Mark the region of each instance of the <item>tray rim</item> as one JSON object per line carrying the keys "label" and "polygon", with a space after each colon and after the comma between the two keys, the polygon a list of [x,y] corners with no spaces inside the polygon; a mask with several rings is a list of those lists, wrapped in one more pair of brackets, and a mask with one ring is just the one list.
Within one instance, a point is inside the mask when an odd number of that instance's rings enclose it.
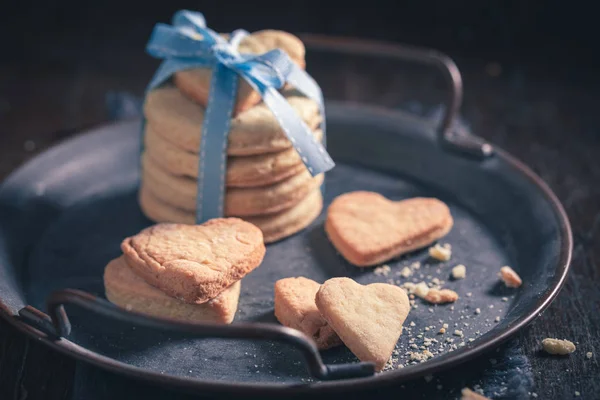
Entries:
{"label": "tray rim", "polygon": [[[431,374],[465,362],[494,348],[511,337],[535,319],[556,297],[565,281],[570,266],[573,242],[570,223],[562,205],[556,196],[544,181],[527,166],[504,150],[494,146],[496,155],[523,175],[545,197],[556,216],[560,228],[559,233],[561,241],[559,259],[554,280],[531,311],[517,318],[514,324],[503,331],[497,333],[475,347],[461,349],[452,353],[452,357],[440,357],[407,369],[390,371],[365,378],[358,378],[330,381],[320,381],[302,384],[254,383],[226,382],[161,374],[124,363],[90,351],[64,338],[54,340],[37,329],[16,318],[0,299],[0,316],[19,331],[66,355],[116,373],[145,381],[172,386],[188,391],[206,390],[217,392],[264,394],[309,393],[321,393],[370,388],[398,383],[419,377],[426,373]],[[51,147],[42,153],[25,163],[10,174],[5,181],[27,168],[38,158],[68,143],[101,133],[104,129],[132,124],[132,120],[115,123],[105,124],[93,129],[82,132]],[[365,106],[370,110],[392,118],[405,114],[375,106]],[[339,102],[345,106],[365,108],[363,105],[355,105],[351,103]]]}

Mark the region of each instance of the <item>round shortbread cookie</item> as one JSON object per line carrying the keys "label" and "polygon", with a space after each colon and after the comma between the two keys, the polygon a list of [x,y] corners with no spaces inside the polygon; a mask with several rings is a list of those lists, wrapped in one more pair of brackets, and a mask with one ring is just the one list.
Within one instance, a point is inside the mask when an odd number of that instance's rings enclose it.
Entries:
{"label": "round shortbread cookie", "polygon": [[[307,227],[318,217],[322,210],[323,202],[320,189],[316,189],[291,208],[271,215],[255,217],[243,217],[242,219],[258,227],[263,233],[264,243],[271,243],[282,239],[292,235]],[[189,224],[195,224],[195,215],[191,212],[176,208],[162,201],[155,196],[142,185],[139,194],[139,200],[140,206],[143,212],[147,217],[155,222],[171,222]]]}
{"label": "round shortbread cookie", "polygon": [[[165,86],[149,92],[144,103],[144,114],[148,122],[158,134],[162,135],[164,139],[187,151],[199,153],[205,109],[189,100],[175,88],[171,86]],[[243,156],[278,152],[292,147],[292,143],[288,139],[281,126],[271,111],[264,103],[260,103],[232,119],[228,141],[227,154],[232,155]],[[317,103],[305,97],[298,96],[295,91],[286,95],[286,100],[310,129],[314,131],[322,121]]]}
{"label": "round shortbread cookie", "polygon": [[[226,186],[231,187],[253,187],[270,185],[297,174],[306,169],[297,151],[293,147],[279,152],[250,156],[232,156],[227,159]],[[148,124],[145,128],[145,152],[165,170],[172,174],[196,178],[198,174],[198,168],[199,158],[198,154],[183,150],[165,139]],[[314,134],[320,141],[323,132],[319,131]]]}
{"label": "round shortbread cookie", "polygon": [[[226,190],[225,198],[224,215],[229,216],[249,216],[270,214],[278,212],[291,207],[302,199],[310,192],[321,184],[323,180],[323,173],[313,178],[307,170],[272,185],[252,188],[230,188]],[[196,179],[170,174],[159,166],[149,155],[143,154],[142,160],[143,169],[142,180],[148,189],[157,197],[168,204],[192,212],[196,211],[197,183]]]}
{"label": "round shortbread cookie", "polygon": [[[239,52],[243,54],[261,54],[274,49],[280,49],[287,53],[291,60],[303,69],[305,65],[305,48],[301,40],[295,36],[286,32],[274,30],[264,30],[253,33],[242,40],[238,48]],[[208,104],[212,74],[212,69],[206,68],[195,68],[176,72],[173,78],[175,84],[187,97],[204,106]],[[248,109],[261,101],[261,96],[240,76],[234,115]]]}
{"label": "round shortbread cookie", "polygon": [[104,273],[104,278],[105,293],[108,300],[124,309],[158,317],[163,317],[192,322],[213,322],[229,324],[233,321],[237,308],[240,291],[241,281],[236,282],[209,301],[199,304],[189,304],[169,296],[157,288],[148,284],[144,279],[135,274],[133,270],[129,267],[123,256],[111,261],[106,267]]}

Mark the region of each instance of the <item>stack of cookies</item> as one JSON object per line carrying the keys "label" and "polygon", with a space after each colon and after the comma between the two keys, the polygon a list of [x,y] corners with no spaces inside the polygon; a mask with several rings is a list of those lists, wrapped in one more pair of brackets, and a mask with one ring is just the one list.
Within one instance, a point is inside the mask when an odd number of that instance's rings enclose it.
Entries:
{"label": "stack of cookies", "polygon": [[121,244],[122,255],[108,263],[104,273],[104,285],[107,299],[126,310],[154,316],[193,322],[212,322],[229,324],[233,321],[237,308],[242,278],[261,264],[265,251],[262,233],[257,227],[238,218],[217,218],[200,225],[162,223],[147,228],[135,235],[127,238]]}
{"label": "stack of cookies", "polygon": [[[306,227],[320,214],[322,207],[321,185],[323,181],[323,174],[313,177],[308,171],[275,117],[259,96],[244,80],[240,80],[228,141],[227,155],[226,190],[223,215],[239,217],[261,228],[266,243],[276,241],[295,233]],[[142,181],[139,196],[140,205],[147,217],[156,222],[195,223],[195,216],[199,157],[202,153],[201,144],[202,127],[210,89],[211,69],[199,68],[175,72],[172,83],[151,91],[146,97],[144,112],[146,119],[142,160]],[[261,53],[277,48],[286,52],[295,63],[304,68],[305,46],[296,36],[280,31],[267,30],[254,33],[244,38],[239,47],[240,53]],[[281,91],[298,115],[313,131],[316,138],[321,141],[323,135],[319,128],[322,119],[317,103],[301,95],[291,87],[285,87]]]}

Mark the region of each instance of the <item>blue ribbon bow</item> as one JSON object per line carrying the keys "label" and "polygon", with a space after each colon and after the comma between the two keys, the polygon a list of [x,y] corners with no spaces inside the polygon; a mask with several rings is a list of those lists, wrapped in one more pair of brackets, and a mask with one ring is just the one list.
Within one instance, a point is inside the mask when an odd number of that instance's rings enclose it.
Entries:
{"label": "blue ribbon bow", "polygon": [[[324,107],[321,89],[308,73],[292,62],[285,52],[278,49],[259,55],[240,54],[236,47],[249,32],[241,30],[234,31],[228,41],[206,26],[205,19],[201,13],[183,10],[175,13],[172,25],[156,24],[147,46],[148,53],[157,58],[164,59],[147,88],[147,92],[163,84],[177,71],[194,68],[212,68],[213,72],[210,87],[209,99],[203,122],[199,157],[198,186],[196,210],[196,220],[199,224],[209,219],[223,216],[228,136],[234,103],[237,93],[238,75],[245,79],[254,90],[258,92],[281,126],[312,176],[328,171],[335,165],[323,146],[314,137],[311,130],[297,114],[278,90],[288,83],[318,104],[324,118]],[[323,121],[322,128],[325,136],[325,126]]]}

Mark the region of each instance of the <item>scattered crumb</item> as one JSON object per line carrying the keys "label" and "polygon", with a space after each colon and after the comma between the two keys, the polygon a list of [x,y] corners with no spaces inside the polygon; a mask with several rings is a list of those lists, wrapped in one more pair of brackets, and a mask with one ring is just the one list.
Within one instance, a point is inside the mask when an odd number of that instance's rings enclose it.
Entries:
{"label": "scattered crumb", "polygon": [[576,397],[578,397],[582,394],[578,391],[575,391],[574,393]]}
{"label": "scattered crumb", "polygon": [[424,298],[426,297],[430,289],[429,288],[425,282],[420,282],[419,284],[415,285],[414,290],[414,294],[419,297]]}
{"label": "scattered crumb", "polygon": [[586,358],[589,359],[591,359],[593,357],[593,353],[591,352],[587,352],[586,354]]}
{"label": "scattered crumb", "polygon": [[507,297],[503,297],[502,296],[501,301],[506,302],[508,302],[508,298]]}
{"label": "scattered crumb", "polygon": [[409,267],[404,267],[399,274],[405,278],[407,278],[411,276],[413,272],[412,271]]}
{"label": "scattered crumb", "polygon": [[463,331],[461,330],[455,330],[453,334],[456,336],[464,337],[463,336]]}
{"label": "scattered crumb", "polygon": [[543,348],[547,353],[551,354],[566,355],[571,353],[576,350],[576,346],[570,341],[550,338],[547,338],[542,341]]}
{"label": "scattered crumb", "polygon": [[450,260],[451,256],[451,246],[448,244],[444,244],[442,247],[439,243],[429,248],[429,253],[430,257],[440,261],[446,261]]}
{"label": "scattered crumb", "polygon": [[536,392],[532,392],[531,395],[533,398],[537,398],[538,396]]}
{"label": "scattered crumb", "polygon": [[481,312],[480,308],[476,308],[474,312],[476,315],[480,314]]}
{"label": "scattered crumb", "polygon": [[433,354],[428,350],[426,349],[421,352],[413,352],[409,353],[409,359],[412,361],[418,361],[420,362],[425,361],[430,358],[433,358]]}
{"label": "scattered crumb", "polygon": [[466,293],[467,298],[468,297],[471,297],[473,295],[471,294],[473,293],[470,292]]}
{"label": "scattered crumb", "polygon": [[453,278],[457,280],[460,279],[464,279],[466,275],[466,269],[465,265],[461,264],[460,264],[454,267],[453,268],[451,273]]}
{"label": "scattered crumb", "polygon": [[497,316],[494,321],[497,322],[501,321],[500,320],[500,318],[501,317]]}
{"label": "scattered crumb", "polygon": [[514,288],[520,287],[522,285],[522,281],[520,277],[511,267],[507,266],[503,266],[500,270],[500,277],[507,287]]}
{"label": "scattered crumb", "polygon": [[406,282],[401,286],[405,289],[411,294],[415,292],[416,284],[415,284],[411,282]]}
{"label": "scattered crumb", "polygon": [[387,265],[383,265],[380,267],[378,267],[374,269],[374,273],[377,275],[380,275],[387,276],[391,270],[391,268]]}
{"label": "scattered crumb", "polygon": [[443,289],[439,290],[433,288],[428,290],[427,294],[423,298],[427,301],[434,304],[441,304],[455,302],[459,297],[457,293],[451,290],[447,289]]}
{"label": "scattered crumb", "polygon": [[461,391],[461,400],[490,400],[490,399],[480,394],[473,391],[468,388],[463,388]]}
{"label": "scattered crumb", "polygon": [[415,321],[411,321],[409,325],[412,327],[416,326],[417,325],[413,322]]}

